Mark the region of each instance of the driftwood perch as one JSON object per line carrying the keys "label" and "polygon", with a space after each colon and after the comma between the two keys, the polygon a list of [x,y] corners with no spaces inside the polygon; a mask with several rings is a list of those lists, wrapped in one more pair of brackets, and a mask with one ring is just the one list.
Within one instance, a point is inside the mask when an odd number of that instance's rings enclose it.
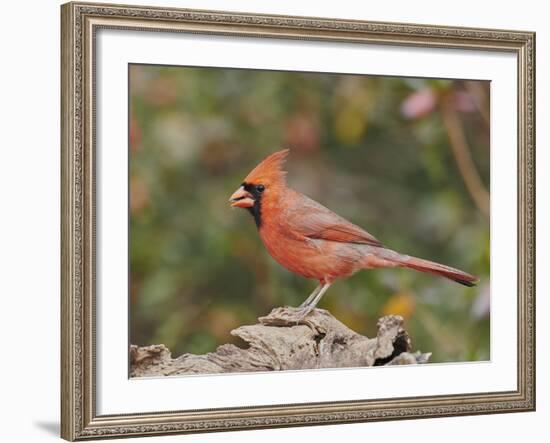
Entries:
{"label": "driftwood perch", "polygon": [[403,317],[392,315],[383,317],[377,322],[378,332],[376,337],[370,338],[357,334],[336,319],[326,310],[316,309],[304,319],[297,321],[296,308],[283,307],[274,309],[268,316],[259,318],[259,324],[242,326],[230,332],[241,339],[248,345],[244,349],[229,343],[219,346],[215,352],[202,355],[185,354],[173,359],[168,348],[163,345],[155,345],[144,347],[131,345],[130,352],[131,377],[164,376],[209,373],[269,371],[347,367],[362,367],[384,365],[416,364],[427,362],[431,354],[416,352],[411,354],[411,341],[403,326]]}

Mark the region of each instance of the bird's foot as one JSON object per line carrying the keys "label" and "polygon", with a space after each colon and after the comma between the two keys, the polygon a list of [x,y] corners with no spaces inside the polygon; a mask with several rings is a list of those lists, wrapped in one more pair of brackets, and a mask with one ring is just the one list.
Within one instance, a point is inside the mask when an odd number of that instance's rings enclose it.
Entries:
{"label": "bird's foot", "polygon": [[[283,307],[274,308],[267,316],[259,317],[260,324],[271,326],[294,326],[302,324],[314,328],[315,316],[308,314],[312,314],[315,308],[313,307],[304,308],[298,307],[285,306]],[[327,311],[321,310],[317,311],[324,313]]]}
{"label": "bird's foot", "polygon": [[315,306],[308,305],[302,306],[302,305],[294,309],[294,320],[296,324],[298,324],[302,323],[305,318],[315,309]]}

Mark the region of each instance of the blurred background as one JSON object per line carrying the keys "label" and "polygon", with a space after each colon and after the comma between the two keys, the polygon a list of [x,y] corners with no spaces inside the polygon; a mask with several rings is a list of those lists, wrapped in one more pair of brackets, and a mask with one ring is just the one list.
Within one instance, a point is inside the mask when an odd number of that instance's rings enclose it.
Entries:
{"label": "blurred background", "polygon": [[364,271],[333,285],[319,304],[357,333],[374,336],[378,317],[389,313],[403,315],[415,349],[433,353],[432,362],[489,360],[489,152],[489,82],[227,69],[130,65],[130,342],[137,345],[166,344],[175,356],[185,353],[207,353],[223,343],[236,343],[229,331],[239,326],[252,323],[278,305],[299,305],[318,284],[284,270],[269,256],[260,239],[253,219],[246,211],[230,208],[228,199],[250,170],[269,153],[290,147],[288,184],[362,227],[393,249],[456,267],[481,277],[480,285],[471,289],[441,278],[401,269]]}

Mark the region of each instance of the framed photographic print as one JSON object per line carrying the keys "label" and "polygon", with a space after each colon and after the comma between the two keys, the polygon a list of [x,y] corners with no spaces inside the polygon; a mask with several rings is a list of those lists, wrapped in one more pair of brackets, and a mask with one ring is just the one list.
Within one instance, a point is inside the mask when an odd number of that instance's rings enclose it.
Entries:
{"label": "framed photographic print", "polygon": [[527,32],[82,3],[62,5],[62,438],[73,440],[523,411],[535,409],[535,350],[534,91],[535,35]]}

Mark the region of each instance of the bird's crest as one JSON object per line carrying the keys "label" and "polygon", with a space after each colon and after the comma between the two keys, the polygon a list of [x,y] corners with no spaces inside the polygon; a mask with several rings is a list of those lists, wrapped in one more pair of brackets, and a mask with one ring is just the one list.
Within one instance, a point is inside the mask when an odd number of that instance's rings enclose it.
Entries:
{"label": "bird's crest", "polygon": [[261,183],[266,184],[272,184],[285,183],[286,172],[283,168],[286,158],[289,153],[289,149],[285,149],[274,153],[268,156],[251,171],[244,180],[246,183],[259,184]]}

